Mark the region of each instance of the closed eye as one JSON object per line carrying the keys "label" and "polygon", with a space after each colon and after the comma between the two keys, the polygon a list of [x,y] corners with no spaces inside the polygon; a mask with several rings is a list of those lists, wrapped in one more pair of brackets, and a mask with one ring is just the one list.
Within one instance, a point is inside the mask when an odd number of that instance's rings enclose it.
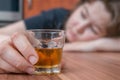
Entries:
{"label": "closed eye", "polygon": [[87,19],[87,18],[89,14],[87,9],[84,5],[84,8],[82,12],[81,11],[81,15],[83,19]]}
{"label": "closed eye", "polygon": [[84,19],[88,18],[87,17],[83,11],[81,13],[82,18]]}

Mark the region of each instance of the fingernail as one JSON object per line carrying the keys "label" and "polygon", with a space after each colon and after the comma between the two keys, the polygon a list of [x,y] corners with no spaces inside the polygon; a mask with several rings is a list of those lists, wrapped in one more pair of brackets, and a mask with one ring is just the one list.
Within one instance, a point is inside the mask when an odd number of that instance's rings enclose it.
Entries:
{"label": "fingernail", "polygon": [[37,58],[34,56],[30,56],[29,59],[30,63],[33,64],[37,63]]}
{"label": "fingernail", "polygon": [[32,74],[34,73],[35,69],[31,67],[28,67],[26,70],[27,73]]}

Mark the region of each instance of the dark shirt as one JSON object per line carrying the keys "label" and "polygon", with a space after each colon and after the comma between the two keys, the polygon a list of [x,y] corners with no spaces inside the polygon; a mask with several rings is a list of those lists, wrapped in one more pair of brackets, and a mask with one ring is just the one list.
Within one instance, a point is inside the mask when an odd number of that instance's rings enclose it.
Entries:
{"label": "dark shirt", "polygon": [[40,15],[34,16],[25,20],[24,21],[27,29],[63,29],[63,25],[70,12],[71,11],[61,8],[58,8],[50,10],[46,11],[43,11]]}

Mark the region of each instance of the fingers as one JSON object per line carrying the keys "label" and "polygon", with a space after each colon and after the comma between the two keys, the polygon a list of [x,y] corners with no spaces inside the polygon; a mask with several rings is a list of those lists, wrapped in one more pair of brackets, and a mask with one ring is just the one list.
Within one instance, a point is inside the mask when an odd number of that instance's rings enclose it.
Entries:
{"label": "fingers", "polygon": [[26,35],[30,42],[34,47],[40,44],[40,41],[39,40],[35,38],[35,33],[31,31],[26,31]]}
{"label": "fingers", "polygon": [[10,36],[4,35],[0,35],[0,42],[2,42],[6,40],[10,40]]}
{"label": "fingers", "polygon": [[1,69],[0,73],[5,73],[6,72],[11,73],[9,72],[18,73],[22,73],[22,72],[11,65],[2,59],[0,57],[0,69]]}
{"label": "fingers", "polygon": [[21,51],[21,53],[26,59],[27,60],[32,64],[35,64],[38,60],[38,56],[35,50],[32,45],[31,45],[29,41],[26,37],[27,36],[17,33],[13,35],[12,38],[12,42],[14,45],[19,51],[20,53]]}
{"label": "fingers", "polygon": [[35,64],[37,62],[38,58],[38,56],[36,52],[31,44],[31,42],[36,42],[34,41],[35,39],[33,35],[27,35],[27,37],[24,33],[24,35],[20,33],[21,34],[17,33],[15,34],[11,37],[11,41],[10,39],[7,43],[2,43],[1,41],[0,52],[0,73],[3,72],[8,72],[19,73],[26,72],[30,74],[34,73],[34,70],[33,65],[30,64]]}
{"label": "fingers", "polygon": [[[1,64],[5,64],[2,66],[0,65],[2,69],[7,70],[5,71],[17,72],[17,68],[19,73],[19,71],[21,71],[26,72],[30,74],[32,74],[34,71],[34,69],[31,64],[24,59],[24,57],[19,54],[15,49],[8,45],[5,45],[7,46],[3,48],[1,54],[0,52],[0,56],[4,61],[1,60]],[[13,67],[12,66],[15,67],[16,68],[12,68]],[[11,69],[10,71],[9,68],[11,68]],[[11,64],[9,65],[7,64]],[[11,65],[12,65],[11,67],[10,65]],[[5,63],[6,62],[8,63]]]}

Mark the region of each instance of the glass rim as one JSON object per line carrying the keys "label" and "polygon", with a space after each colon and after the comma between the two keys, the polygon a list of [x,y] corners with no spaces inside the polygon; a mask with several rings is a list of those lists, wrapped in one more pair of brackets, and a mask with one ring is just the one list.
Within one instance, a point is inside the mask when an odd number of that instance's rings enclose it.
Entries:
{"label": "glass rim", "polygon": [[46,31],[51,32],[66,32],[64,30],[56,29],[29,29],[28,31],[38,32],[42,32]]}

